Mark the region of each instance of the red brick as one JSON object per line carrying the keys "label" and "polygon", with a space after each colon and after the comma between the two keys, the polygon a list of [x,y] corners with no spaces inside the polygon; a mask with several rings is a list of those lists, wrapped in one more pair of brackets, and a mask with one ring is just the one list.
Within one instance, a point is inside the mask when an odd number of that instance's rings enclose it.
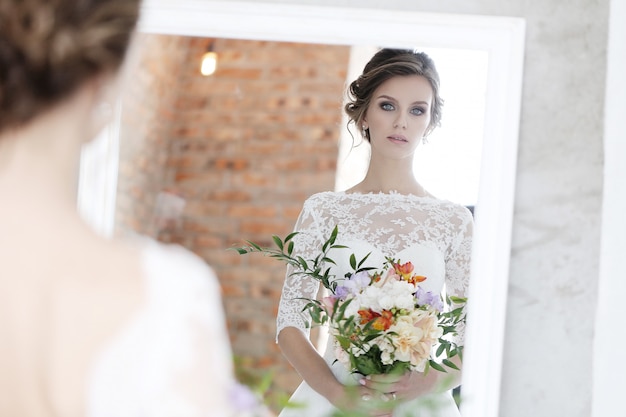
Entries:
{"label": "red brick", "polygon": [[228,67],[218,66],[215,76],[217,78],[228,78],[240,80],[257,80],[261,77],[263,70],[259,68],[248,68]]}
{"label": "red brick", "polygon": [[210,103],[210,97],[206,96],[202,96],[186,95],[177,98],[174,102],[174,107],[179,110],[195,109],[208,107]]}
{"label": "red brick", "polygon": [[277,212],[276,208],[271,206],[267,207],[252,205],[234,205],[229,208],[228,212],[228,216],[232,217],[253,218],[271,218],[276,216]]}
{"label": "red brick", "polygon": [[283,207],[283,218],[288,219],[294,219],[294,224],[296,220],[299,215],[302,209],[302,204],[297,204],[299,205],[292,205],[287,207]]}
{"label": "red brick", "polygon": [[239,158],[225,159],[227,158],[219,158],[211,162],[210,165],[216,169],[221,170],[234,170],[236,171],[243,170],[248,167],[249,161],[245,159]]}
{"label": "red brick", "polygon": [[251,196],[248,192],[240,190],[219,190],[212,193],[212,198],[217,201],[228,202],[245,202],[251,200]]}
{"label": "red brick", "polygon": [[224,243],[223,239],[217,236],[204,235],[202,236],[197,236],[193,241],[194,247],[199,249],[206,248],[212,249],[219,248],[224,248]]}
{"label": "red brick", "polygon": [[258,235],[271,235],[280,233],[281,230],[285,228],[284,224],[281,222],[263,220],[265,221],[242,221],[240,224],[240,231],[245,234]]}
{"label": "red brick", "polygon": [[246,295],[246,293],[244,290],[242,285],[234,285],[231,283],[222,283],[221,286],[223,298],[238,297],[240,297]]}

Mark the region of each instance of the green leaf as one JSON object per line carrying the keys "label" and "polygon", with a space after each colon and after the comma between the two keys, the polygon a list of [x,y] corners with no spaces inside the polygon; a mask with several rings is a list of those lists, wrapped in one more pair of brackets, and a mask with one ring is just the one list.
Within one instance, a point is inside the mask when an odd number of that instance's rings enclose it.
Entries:
{"label": "green leaf", "polygon": [[369,252],[358,264],[358,267],[359,269],[368,258],[371,254],[371,252]]}
{"label": "green leaf", "polygon": [[264,251],[262,247],[255,243],[250,241],[245,241],[250,245],[251,245],[253,249],[257,251],[262,252]]}
{"label": "green leaf", "polygon": [[293,253],[294,246],[294,242],[289,240],[287,252],[289,256],[290,255]]}
{"label": "green leaf", "polygon": [[451,315],[460,315],[464,310],[463,306],[455,309],[450,312]]}
{"label": "green leaf", "polygon": [[371,334],[365,337],[362,342],[366,344],[366,343],[370,342],[370,341],[375,339],[380,336],[380,333],[378,332],[374,334]]}
{"label": "green leaf", "polygon": [[436,356],[438,357],[441,356],[441,355],[445,349],[445,345],[441,343],[436,352]]}
{"label": "green leaf", "polygon": [[253,390],[259,394],[262,394],[268,391],[273,381],[274,376],[273,372],[266,372],[259,384],[259,385]]}
{"label": "green leaf", "polygon": [[457,365],[453,362],[447,359],[443,359],[442,362],[445,365],[451,368],[456,370],[460,370]]}
{"label": "green leaf", "polygon": [[353,270],[356,270],[356,258],[354,254],[351,254],[350,259],[350,265]]}
{"label": "green leaf", "polygon": [[277,247],[282,251],[283,249],[283,243],[281,239],[278,236],[274,235],[273,234],[272,238]]}
{"label": "green leaf", "polygon": [[300,256],[298,256],[297,259],[303,270],[307,270],[308,269],[308,265],[306,261]]}
{"label": "green leaf", "polygon": [[438,363],[433,360],[429,360],[430,365],[432,368],[441,372],[447,373],[447,370],[444,368]]}
{"label": "green leaf", "polygon": [[449,334],[452,333],[452,334],[456,334],[456,330],[454,326],[444,326],[443,329],[443,335]]}
{"label": "green leaf", "polygon": [[346,350],[349,348],[350,344],[350,339],[346,337],[338,335],[336,338],[342,349]]}
{"label": "green leaf", "polygon": [[335,243],[338,233],[338,226],[336,226],[333,228],[333,232],[332,230],[331,235],[328,241],[331,245]]}

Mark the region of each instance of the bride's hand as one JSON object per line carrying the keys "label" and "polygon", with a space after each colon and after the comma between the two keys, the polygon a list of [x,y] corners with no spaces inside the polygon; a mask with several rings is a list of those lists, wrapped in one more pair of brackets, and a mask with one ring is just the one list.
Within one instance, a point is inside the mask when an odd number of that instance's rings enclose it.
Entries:
{"label": "bride's hand", "polygon": [[392,417],[392,405],[386,395],[377,390],[369,388],[365,386],[343,386],[343,389],[337,390],[335,395],[329,400],[334,406],[341,410],[358,411],[362,412],[366,415],[374,417]]}
{"label": "bride's hand", "polygon": [[360,383],[365,387],[382,392],[390,401],[404,401],[414,399],[431,393],[448,389],[447,385],[457,385],[447,379],[453,380],[455,376],[430,370],[427,374],[421,372],[411,371],[396,377],[385,375],[373,375],[363,378]]}

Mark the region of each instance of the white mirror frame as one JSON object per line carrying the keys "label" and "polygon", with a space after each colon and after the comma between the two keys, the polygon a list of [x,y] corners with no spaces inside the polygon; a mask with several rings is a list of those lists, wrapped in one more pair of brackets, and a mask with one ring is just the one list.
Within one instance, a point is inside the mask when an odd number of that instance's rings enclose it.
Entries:
{"label": "white mirror frame", "polygon": [[473,245],[472,278],[469,291],[468,322],[463,377],[463,394],[462,413],[464,417],[497,417],[499,408],[501,368],[507,293],[521,95],[525,28],[524,20],[520,18],[426,13],[417,12],[268,3],[195,0],[145,0],[138,28],[140,32],[192,36],[345,45],[376,45],[392,47],[424,47],[485,50],[489,53],[489,65],[480,184],[475,221],[475,237]]}

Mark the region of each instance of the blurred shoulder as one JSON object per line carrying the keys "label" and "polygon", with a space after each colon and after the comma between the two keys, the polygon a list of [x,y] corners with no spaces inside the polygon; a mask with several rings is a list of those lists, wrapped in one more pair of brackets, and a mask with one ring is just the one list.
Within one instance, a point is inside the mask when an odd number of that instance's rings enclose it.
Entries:
{"label": "blurred shoulder", "polygon": [[197,296],[203,293],[209,292],[219,294],[219,286],[217,278],[213,270],[201,257],[189,250],[177,244],[166,244],[146,237],[134,238],[134,244],[140,251],[142,274],[152,287],[157,287],[170,295],[189,296]]}

